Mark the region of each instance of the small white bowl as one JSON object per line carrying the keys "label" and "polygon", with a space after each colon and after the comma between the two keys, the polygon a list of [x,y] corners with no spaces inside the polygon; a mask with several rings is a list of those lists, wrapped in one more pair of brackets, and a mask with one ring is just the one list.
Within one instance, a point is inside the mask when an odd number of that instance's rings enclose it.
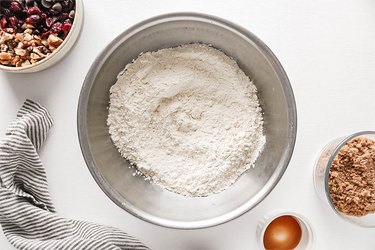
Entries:
{"label": "small white bowl", "polygon": [[3,71],[15,73],[29,73],[41,71],[46,69],[52,66],[61,60],[65,55],[69,53],[70,50],[73,46],[78,38],[82,27],[83,21],[83,0],[76,0],[75,18],[73,22],[72,27],[68,35],[64,40],[62,44],[50,55],[34,64],[22,67],[13,67],[2,65],[0,63],[0,70]]}
{"label": "small white bowl", "polygon": [[291,212],[278,211],[274,211],[263,217],[263,218],[258,224],[256,232],[260,248],[260,249],[264,250],[265,249],[263,241],[264,235],[267,228],[270,223],[275,219],[282,216],[287,216],[285,215],[291,216],[296,219],[300,226],[302,231],[302,234],[300,242],[294,250],[304,250],[308,249],[310,250],[314,249],[315,245],[314,233],[311,226],[309,221],[303,216],[297,213]]}

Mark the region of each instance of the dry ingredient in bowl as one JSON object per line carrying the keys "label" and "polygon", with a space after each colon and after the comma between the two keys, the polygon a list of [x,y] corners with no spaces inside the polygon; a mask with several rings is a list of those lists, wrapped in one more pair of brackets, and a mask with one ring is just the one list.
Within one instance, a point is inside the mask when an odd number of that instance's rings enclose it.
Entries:
{"label": "dry ingredient in bowl", "polygon": [[71,30],[75,15],[75,0],[0,0],[0,64],[15,67],[21,67],[36,63],[45,58],[55,51],[61,44]]}
{"label": "dry ingredient in bowl", "polygon": [[334,160],[330,170],[328,183],[330,195],[332,199],[333,203],[337,210],[347,215],[356,216],[363,216],[375,212],[375,141],[364,137],[358,137],[350,141],[339,151]]}
{"label": "dry ingredient in bowl", "polygon": [[222,191],[230,185],[255,162],[265,143],[263,128],[262,112],[258,100],[256,87],[239,67],[236,62],[217,49],[201,44],[190,44],[142,54],[130,64],[126,65],[125,70],[119,74],[117,82],[110,88],[110,102],[108,119],[109,131],[112,139],[122,156],[129,160],[140,172],[157,184],[173,192],[192,197],[205,196]]}

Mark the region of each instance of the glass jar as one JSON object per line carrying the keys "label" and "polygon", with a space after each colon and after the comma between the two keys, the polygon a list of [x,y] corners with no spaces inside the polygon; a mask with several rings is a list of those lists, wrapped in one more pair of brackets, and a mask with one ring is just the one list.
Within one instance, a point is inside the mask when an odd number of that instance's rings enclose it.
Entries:
{"label": "glass jar", "polygon": [[337,210],[331,198],[329,190],[328,183],[330,171],[333,161],[338,153],[346,143],[358,137],[366,138],[370,139],[375,140],[375,131],[363,131],[348,136],[339,138],[332,141],[325,146],[319,155],[317,160],[315,164],[314,173],[314,184],[316,192],[320,199],[335,211],[335,213],[344,219],[357,225],[364,227],[375,227],[375,213],[371,213],[361,217],[347,215]]}

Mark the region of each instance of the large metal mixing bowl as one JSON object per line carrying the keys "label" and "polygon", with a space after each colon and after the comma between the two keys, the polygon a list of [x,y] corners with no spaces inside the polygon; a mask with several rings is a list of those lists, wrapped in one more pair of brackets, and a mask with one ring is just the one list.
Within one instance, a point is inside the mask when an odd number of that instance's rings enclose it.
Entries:
{"label": "large metal mixing bowl", "polygon": [[[254,35],[241,27],[216,17],[193,13],[178,13],[154,17],[132,27],[113,40],[96,59],[87,75],[81,91],[78,108],[78,131],[82,152],[89,169],[99,186],[117,205],[141,219],[155,224],[173,228],[192,229],[208,227],[224,223],[237,217],[254,207],[266,197],[279,181],[287,167],[293,151],[296,137],[296,108],[292,89],[283,68],[268,47]],[[255,163],[255,168],[246,172],[232,186],[221,193],[202,198],[189,198],[162,189],[144,180],[143,177],[133,176],[134,170],[129,168],[129,163],[121,157],[111,140],[106,123],[109,100],[109,89],[116,81],[118,73],[130,62],[142,52],[151,51],[193,42],[209,43],[234,58],[247,75],[253,80],[258,89],[260,102],[264,112],[264,123],[267,142],[262,153]]]}

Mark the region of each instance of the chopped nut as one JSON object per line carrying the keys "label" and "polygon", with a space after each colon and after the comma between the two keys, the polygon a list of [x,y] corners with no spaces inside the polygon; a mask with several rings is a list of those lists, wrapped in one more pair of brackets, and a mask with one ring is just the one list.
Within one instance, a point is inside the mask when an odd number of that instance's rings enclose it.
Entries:
{"label": "chopped nut", "polygon": [[8,50],[8,46],[5,44],[0,44],[0,51],[2,52],[6,52]]}
{"label": "chopped nut", "polygon": [[26,23],[26,29],[34,29],[35,28],[32,24]]}
{"label": "chopped nut", "polygon": [[34,36],[34,41],[36,45],[41,46],[42,44],[40,36]]}
{"label": "chopped nut", "polygon": [[33,30],[29,28],[25,30],[24,33],[32,34],[33,32]]}
{"label": "chopped nut", "polygon": [[31,41],[33,37],[31,37],[33,36],[28,33],[25,33],[24,37],[24,41]]}
{"label": "chopped nut", "polygon": [[31,53],[30,56],[31,59],[33,60],[37,60],[41,58],[41,56],[39,56],[39,55],[35,53]]}
{"label": "chopped nut", "polygon": [[0,60],[0,64],[7,65],[11,64],[10,63],[10,61],[6,61]]}
{"label": "chopped nut", "polygon": [[7,52],[1,52],[0,55],[0,60],[3,61],[7,61],[11,60],[11,54]]}
{"label": "chopped nut", "polygon": [[52,47],[56,47],[60,45],[63,41],[62,39],[52,34],[48,37],[48,40],[47,40],[50,46],[51,45]]}
{"label": "chopped nut", "polygon": [[16,54],[23,57],[26,56],[27,52],[26,50],[17,48],[16,47],[15,52]]}
{"label": "chopped nut", "polygon": [[10,40],[6,42],[6,43],[11,50],[17,46],[17,44],[14,40]]}
{"label": "chopped nut", "polygon": [[49,46],[49,50],[53,52],[54,51],[58,48],[57,47],[51,46]]}
{"label": "chopped nut", "polygon": [[26,66],[31,64],[29,60],[24,61],[21,65],[22,66]]}
{"label": "chopped nut", "polygon": [[0,34],[1,38],[0,36],[0,44],[3,44],[8,41],[14,38],[14,36],[13,35],[2,31]]}
{"label": "chopped nut", "polygon": [[14,29],[12,28],[7,28],[3,30],[6,32],[12,34],[14,33]]}
{"label": "chopped nut", "polygon": [[45,39],[44,39],[40,42],[46,47],[48,47],[48,41]]}
{"label": "chopped nut", "polygon": [[21,59],[21,57],[19,56],[15,56],[14,58],[13,56],[12,63],[14,65],[16,65]]}
{"label": "chopped nut", "polygon": [[17,40],[22,42],[24,39],[24,37],[22,33],[17,33],[15,36],[15,37]]}
{"label": "chopped nut", "polygon": [[35,47],[33,48],[33,52],[39,56],[39,58],[45,57],[45,53],[44,55],[41,50],[42,50],[42,46],[38,46],[40,47]]}

